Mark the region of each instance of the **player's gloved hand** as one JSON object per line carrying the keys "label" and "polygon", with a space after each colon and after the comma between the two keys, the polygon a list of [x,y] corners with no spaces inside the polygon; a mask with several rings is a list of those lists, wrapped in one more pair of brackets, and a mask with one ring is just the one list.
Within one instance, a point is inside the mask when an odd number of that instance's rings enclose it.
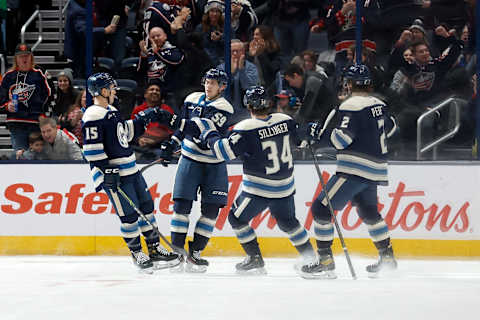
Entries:
{"label": "player's gloved hand", "polygon": [[165,167],[169,166],[168,165],[171,161],[173,153],[178,147],[178,144],[173,140],[168,140],[163,142],[162,143],[160,149],[159,158],[161,158],[162,159],[161,164]]}
{"label": "player's gloved hand", "polygon": [[307,131],[307,135],[315,140],[319,140],[321,136],[322,132],[323,124],[320,122],[311,122],[308,124]]}
{"label": "player's gloved hand", "polygon": [[137,114],[136,113],[135,118],[139,120],[144,122],[144,125],[147,125],[152,122],[156,122],[164,124],[169,124],[172,118],[172,114],[169,112],[165,110],[163,110],[157,107],[153,108],[149,108],[145,110],[141,111]]}
{"label": "player's gloved hand", "polygon": [[119,168],[114,166],[107,166],[104,170],[104,182],[103,182],[105,190],[109,190],[112,192],[117,192],[120,184],[120,181]]}

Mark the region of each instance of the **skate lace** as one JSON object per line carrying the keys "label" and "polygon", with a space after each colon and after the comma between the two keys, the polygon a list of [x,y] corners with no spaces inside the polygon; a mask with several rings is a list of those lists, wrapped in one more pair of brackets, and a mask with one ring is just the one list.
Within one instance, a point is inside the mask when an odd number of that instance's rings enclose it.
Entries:
{"label": "skate lace", "polygon": [[156,248],[159,253],[166,256],[170,255],[170,253],[166,248],[161,245],[158,245],[157,248]]}
{"label": "skate lace", "polygon": [[192,255],[193,258],[198,260],[201,259],[200,255],[200,251],[194,251],[193,250]]}
{"label": "skate lace", "polygon": [[149,257],[147,256],[142,252],[139,252],[135,254],[137,263],[140,264],[142,264],[148,261],[149,261]]}

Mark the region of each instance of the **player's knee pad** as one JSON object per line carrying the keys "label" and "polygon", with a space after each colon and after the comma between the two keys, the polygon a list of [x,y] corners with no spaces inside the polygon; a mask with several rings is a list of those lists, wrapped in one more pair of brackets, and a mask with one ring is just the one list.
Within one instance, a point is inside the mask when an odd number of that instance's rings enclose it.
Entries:
{"label": "player's knee pad", "polygon": [[180,214],[186,215],[190,214],[192,206],[193,200],[177,199],[174,201],[174,212]]}
{"label": "player's knee pad", "polygon": [[150,201],[146,201],[140,204],[140,210],[145,214],[149,214],[153,212],[154,208],[154,204],[153,200],[148,200]]}
{"label": "player's knee pad", "polygon": [[216,220],[217,217],[219,213],[219,210],[221,206],[217,204],[207,203],[201,203],[201,215],[209,219]]}
{"label": "player's knee pad", "polygon": [[243,226],[247,225],[247,223],[242,221],[237,217],[235,216],[234,211],[235,210],[230,210],[228,217],[228,220],[233,229],[238,229],[242,227]]}
{"label": "player's knee pad", "polygon": [[357,211],[360,218],[362,219],[365,224],[369,225],[373,225],[377,223],[383,219],[379,213],[376,205],[362,205],[358,204],[357,207]]}
{"label": "player's knee pad", "polygon": [[320,199],[318,198],[314,200],[314,201],[311,208],[313,217],[315,221],[320,222],[318,223],[326,224],[330,222],[332,218],[329,210],[326,206],[322,204]]}
{"label": "player's knee pad", "polygon": [[281,231],[288,233],[293,230],[297,228],[301,225],[297,219],[278,219],[277,217],[277,223]]}

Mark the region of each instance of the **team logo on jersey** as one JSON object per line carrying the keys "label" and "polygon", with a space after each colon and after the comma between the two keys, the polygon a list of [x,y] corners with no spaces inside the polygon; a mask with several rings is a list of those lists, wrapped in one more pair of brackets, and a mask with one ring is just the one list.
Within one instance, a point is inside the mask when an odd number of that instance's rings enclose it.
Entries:
{"label": "team logo on jersey", "polygon": [[418,73],[412,77],[412,85],[416,92],[417,91],[430,91],[433,86],[433,84],[435,80],[435,73],[433,72],[420,72]]}
{"label": "team logo on jersey", "polygon": [[150,62],[150,67],[148,71],[148,78],[151,79],[160,79],[161,81],[165,81],[166,71],[166,64],[161,61],[157,60],[155,60]]}
{"label": "team logo on jersey", "polygon": [[34,84],[18,83],[17,85],[13,85],[10,89],[10,93],[12,94],[17,93],[19,102],[23,103],[26,107],[29,107],[28,102],[32,96],[35,89],[36,88]]}
{"label": "team logo on jersey", "polygon": [[127,148],[129,147],[127,135],[128,133],[128,129],[125,128],[122,123],[119,122],[117,125],[117,135],[119,143],[123,148]]}

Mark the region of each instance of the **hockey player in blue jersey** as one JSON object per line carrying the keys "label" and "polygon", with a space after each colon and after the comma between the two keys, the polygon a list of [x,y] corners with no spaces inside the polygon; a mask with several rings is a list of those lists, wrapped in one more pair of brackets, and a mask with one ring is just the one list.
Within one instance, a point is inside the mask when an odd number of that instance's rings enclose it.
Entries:
{"label": "hockey player in blue jersey", "polygon": [[295,189],[293,172],[294,168],[291,150],[291,142],[296,140],[296,124],[290,116],[280,113],[272,113],[273,102],[268,99],[263,87],[257,86],[248,88],[244,97],[244,102],[252,117],[237,123],[228,138],[222,138],[222,134],[210,125],[208,120],[202,119],[199,126],[201,131],[200,138],[206,142],[217,158],[228,161],[239,157],[243,163],[243,172],[242,193],[236,198],[229,214],[228,219],[247,256],[243,262],[236,264],[237,273],[265,273],[264,263],[255,232],[248,224],[252,219],[268,207],[275,218],[280,229],[287,234],[291,242],[307,262],[317,261],[316,256],[305,229],[299,222],[295,216],[295,210],[294,197]]}
{"label": "hockey player in blue jersey", "polygon": [[216,158],[211,150],[203,144],[191,133],[187,132],[185,124],[192,118],[199,117],[210,119],[214,123],[217,130],[224,133],[228,128],[229,119],[233,113],[233,106],[225,99],[221,95],[227,84],[228,80],[225,72],[217,69],[209,69],[201,81],[206,91],[191,93],[185,100],[182,110],[183,114],[178,120],[185,120],[175,132],[170,140],[162,144],[160,158],[164,159],[164,164],[169,163],[174,150],[181,148],[181,154],[176,173],[173,193],[174,207],[171,223],[171,234],[172,242],[175,246],[184,247],[189,225],[189,215],[191,211],[193,201],[197,199],[197,193],[199,189],[201,196],[201,216],[195,225],[193,241],[189,241],[189,253],[186,259],[186,272],[205,272],[208,266],[208,261],[200,257],[200,253],[206,246],[214,229],[219,210],[227,204],[228,184],[228,177],[226,165],[223,159]]}
{"label": "hockey player in blue jersey", "polygon": [[[347,84],[352,95],[340,105],[336,114],[338,121],[330,136],[331,143],[337,150],[337,167],[336,174],[332,176],[326,185],[326,189],[334,210],[342,210],[349,200],[357,208],[357,212],[367,227],[374,244],[378,250],[380,257],[377,263],[367,266],[366,270],[370,276],[376,276],[381,271],[396,269],[397,265],[393,252],[388,227],[377,208],[377,185],[388,185],[387,168],[387,138],[391,136],[396,128],[393,118],[388,116],[385,103],[370,95],[372,84],[369,68],[361,64],[348,67],[346,73]],[[305,271],[320,277],[333,275],[335,267],[331,247],[334,237],[334,227],[332,223],[332,217],[327,205],[327,201],[324,190],[312,204],[312,210],[314,221],[314,232],[320,259],[318,263],[303,267]],[[316,139],[321,137],[321,125],[313,122],[310,126],[310,135]]]}
{"label": "hockey player in blue jersey", "polygon": [[[153,269],[159,269],[174,266],[180,263],[179,255],[167,251],[164,247],[160,245],[158,232],[143,220],[117,191],[121,188],[149,220],[152,225],[156,227],[156,222],[153,214],[154,204],[145,181],[137,167],[134,153],[129,144],[133,139],[143,133],[146,125],[153,121],[165,123],[171,121],[171,114],[158,108],[150,108],[142,112],[133,120],[122,120],[118,110],[112,106],[116,93],[116,82],[108,73],[98,73],[89,77],[87,83],[89,92],[94,98],[94,104],[87,108],[82,119],[83,145],[83,153],[90,165],[96,191],[104,190],[110,199],[121,222],[121,233],[130,251],[135,265],[145,272],[151,273]],[[148,256],[143,253],[140,238],[140,233],[144,236],[148,249]]]}

